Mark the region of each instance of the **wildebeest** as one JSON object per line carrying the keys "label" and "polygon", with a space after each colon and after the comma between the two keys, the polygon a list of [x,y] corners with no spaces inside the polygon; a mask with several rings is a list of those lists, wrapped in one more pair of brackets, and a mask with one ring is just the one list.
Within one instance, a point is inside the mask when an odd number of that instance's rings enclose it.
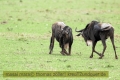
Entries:
{"label": "wildebeest", "polygon": [[[50,46],[49,47],[50,51],[49,54],[51,54],[54,46],[54,38],[56,38],[56,39],[59,43],[60,48],[62,49],[61,54],[66,55],[64,54],[69,55],[71,54],[71,49],[73,41],[72,29],[68,26],[67,26],[62,22],[57,22],[53,24],[52,25],[52,34],[50,42]],[[66,50],[68,46],[69,50],[68,49],[69,52],[68,54]]]}
{"label": "wildebeest", "polygon": [[[109,36],[110,37],[114,50],[115,54],[115,58],[118,59],[116,52],[116,49],[114,43],[114,29],[111,24],[107,23],[101,23],[97,21],[90,21],[92,22],[88,23],[84,29],[78,31],[76,30],[77,28],[74,30],[77,32],[81,32],[76,36],[78,36],[82,35],[84,39],[88,46],[88,41],[91,41],[92,43],[92,52],[90,56],[91,59],[93,56],[93,52],[97,53],[100,57],[99,56],[99,60],[100,58],[101,60],[104,55],[104,51],[105,52],[107,46],[106,45],[106,40]],[[98,41],[101,40],[104,47],[102,53],[103,54],[101,54],[96,51],[95,52],[95,48],[97,41]]]}

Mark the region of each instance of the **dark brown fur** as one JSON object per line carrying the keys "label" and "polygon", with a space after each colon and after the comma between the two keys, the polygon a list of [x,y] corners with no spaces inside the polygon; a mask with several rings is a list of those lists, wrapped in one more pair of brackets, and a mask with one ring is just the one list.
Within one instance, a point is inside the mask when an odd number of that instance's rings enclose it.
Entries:
{"label": "dark brown fur", "polygon": [[[71,54],[71,48],[73,41],[72,29],[68,26],[67,26],[62,22],[56,22],[58,23],[54,23],[52,26],[52,34],[50,42],[50,46],[49,47],[50,51],[49,54],[51,54],[54,46],[54,38],[56,38],[56,39],[59,43],[59,45],[62,49],[61,54],[66,55],[64,54],[69,55]],[[67,46],[69,48],[69,52],[68,54],[66,50]]]}

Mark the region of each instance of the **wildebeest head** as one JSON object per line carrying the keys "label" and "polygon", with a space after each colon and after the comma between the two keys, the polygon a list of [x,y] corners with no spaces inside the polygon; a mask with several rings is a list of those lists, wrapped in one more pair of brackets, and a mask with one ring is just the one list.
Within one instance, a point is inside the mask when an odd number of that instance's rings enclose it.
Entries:
{"label": "wildebeest head", "polygon": [[92,30],[91,26],[95,26],[93,25],[100,23],[96,21],[92,21],[92,22],[87,24],[85,28],[78,31],[77,31],[77,27],[75,30],[77,32],[80,32],[77,36],[83,35],[82,36],[84,39],[87,45],[87,46],[91,45],[92,42],[89,36],[87,35],[91,33],[88,33],[88,32],[91,28]]}
{"label": "wildebeest head", "polygon": [[[86,41],[87,47],[89,44],[88,45],[89,38],[87,34],[86,29],[87,28],[83,29],[82,29],[78,31],[77,31],[77,27],[75,30],[77,32],[81,32],[75,36],[78,36],[82,35],[82,38],[83,36],[85,43]],[[90,26],[89,25],[88,23],[86,27]]]}
{"label": "wildebeest head", "polygon": [[71,35],[72,30],[69,26],[65,26],[62,30],[62,35],[63,35],[67,37],[67,36]]}

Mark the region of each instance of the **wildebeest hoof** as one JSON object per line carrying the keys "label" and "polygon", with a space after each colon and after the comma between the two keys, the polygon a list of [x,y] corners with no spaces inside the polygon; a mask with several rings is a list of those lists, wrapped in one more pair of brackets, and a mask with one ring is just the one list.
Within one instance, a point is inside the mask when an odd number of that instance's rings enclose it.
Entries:
{"label": "wildebeest hoof", "polygon": [[63,52],[67,55],[70,55],[66,52]]}
{"label": "wildebeest hoof", "polygon": [[60,53],[63,55],[65,55],[64,52],[61,51]]}
{"label": "wildebeest hoof", "polygon": [[90,58],[93,58],[93,55],[91,55]]}
{"label": "wildebeest hoof", "polygon": [[102,59],[102,57],[99,57],[99,59]]}
{"label": "wildebeest hoof", "polygon": [[115,58],[118,59],[117,55]]}
{"label": "wildebeest hoof", "polygon": [[66,55],[70,56],[70,54],[66,53]]}
{"label": "wildebeest hoof", "polygon": [[100,53],[97,55],[101,56],[103,54]]}
{"label": "wildebeest hoof", "polygon": [[48,53],[51,54],[51,52]]}
{"label": "wildebeest hoof", "polygon": [[105,55],[102,55],[100,52],[99,56],[103,56]]}

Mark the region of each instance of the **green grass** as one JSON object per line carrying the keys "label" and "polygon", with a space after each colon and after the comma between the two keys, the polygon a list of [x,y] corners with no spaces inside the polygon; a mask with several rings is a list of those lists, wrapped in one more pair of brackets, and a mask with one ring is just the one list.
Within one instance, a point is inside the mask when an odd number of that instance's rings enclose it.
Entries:
{"label": "green grass", "polygon": [[[107,41],[107,48],[105,52],[105,57],[104,55],[103,59],[98,59],[99,56],[95,54],[93,58],[91,60],[89,57],[91,53],[91,47],[87,47],[82,37],[77,37],[74,35],[78,34],[74,31],[76,27],[80,29],[84,28],[86,24],[90,22],[92,20],[97,20],[101,22],[107,22],[111,23],[114,27],[115,31],[115,44],[117,48],[116,49],[118,57],[119,59],[120,53],[120,26],[119,28],[120,22],[120,8],[119,10],[120,5],[120,1],[118,0],[32,0],[34,1],[26,0],[0,0],[0,6],[1,4],[0,11],[0,58],[0,80],[21,80],[21,78],[4,78],[2,76],[2,72],[5,71],[109,71],[109,77],[107,78],[70,78],[67,80],[80,80],[80,79],[84,80],[88,79],[93,80],[118,80],[120,77],[120,59],[116,60],[114,56],[114,53],[112,45],[109,39]],[[60,49],[57,41],[55,41],[55,44],[53,52],[50,56],[48,53],[49,53],[49,48],[51,33],[51,26],[54,22],[58,22],[56,21],[63,21],[73,29],[74,42],[72,46],[72,55],[70,56],[64,56],[60,54],[61,49]],[[45,80],[58,80],[58,79],[62,80],[66,80],[66,78],[32,78],[22,78],[24,80],[35,80],[33,79],[40,80],[38,79]],[[98,42],[96,49],[97,51],[102,52],[103,47],[101,42]]]}

